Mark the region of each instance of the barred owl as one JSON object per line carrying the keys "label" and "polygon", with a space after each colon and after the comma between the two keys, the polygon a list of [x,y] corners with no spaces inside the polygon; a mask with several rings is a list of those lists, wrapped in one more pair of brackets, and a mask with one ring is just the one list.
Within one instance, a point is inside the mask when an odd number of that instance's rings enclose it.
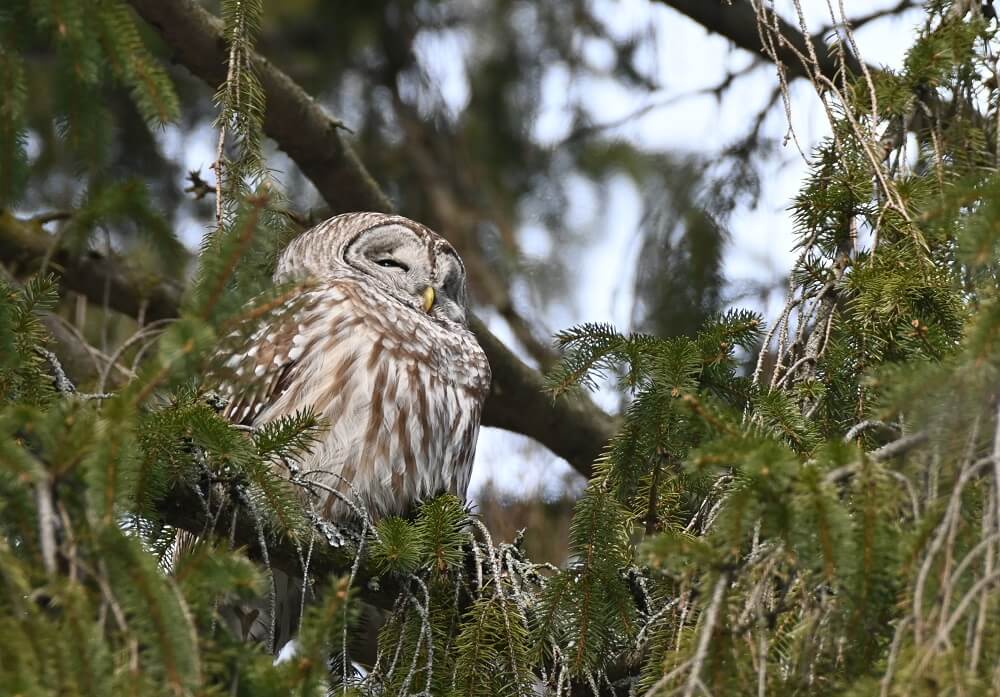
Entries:
{"label": "barred owl", "polygon": [[430,229],[405,217],[375,213],[349,213],[332,218],[296,237],[280,257],[274,276],[275,283],[312,279],[310,285],[294,301],[259,320],[242,349],[223,357],[226,369],[220,392],[228,401],[225,414],[233,421],[253,427],[309,407],[324,419],[328,427],[310,454],[299,464],[301,480],[312,483],[317,513],[330,521],[348,518],[352,510],[334,491],[349,498],[356,494],[374,517],[407,512],[416,501],[449,491],[464,499],[470,476],[483,403],[490,385],[490,369],[485,355],[467,326],[466,279],[464,265],[451,244]]}

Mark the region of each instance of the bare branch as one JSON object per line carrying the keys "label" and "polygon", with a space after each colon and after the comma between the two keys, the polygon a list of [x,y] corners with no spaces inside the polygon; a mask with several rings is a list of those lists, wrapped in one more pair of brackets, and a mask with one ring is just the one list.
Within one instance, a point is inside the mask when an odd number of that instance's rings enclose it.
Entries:
{"label": "bare branch", "polygon": [[869,454],[874,460],[879,461],[886,460],[909,451],[927,442],[928,438],[928,434],[924,431],[920,431],[915,433],[906,435],[879,448]]}

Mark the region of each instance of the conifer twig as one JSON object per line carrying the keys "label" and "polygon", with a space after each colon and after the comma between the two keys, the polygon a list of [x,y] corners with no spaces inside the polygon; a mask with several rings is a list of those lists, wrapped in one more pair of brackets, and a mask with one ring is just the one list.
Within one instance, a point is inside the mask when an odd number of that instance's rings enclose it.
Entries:
{"label": "conifer twig", "polygon": [[45,358],[52,370],[54,385],[59,393],[65,395],[76,393],[76,388],[66,375],[61,363],[56,355],[52,352],[41,347],[36,347],[36,351]]}
{"label": "conifer twig", "polygon": [[758,603],[757,607],[758,621],[758,655],[757,659],[758,667],[758,697],[766,697],[767,691],[767,669],[768,661],[767,657],[769,644],[768,627],[766,622],[764,609],[762,605]]}
{"label": "conifer twig", "polygon": [[981,578],[963,595],[958,604],[944,622],[936,634],[931,646],[927,650],[920,664],[922,668],[929,662],[933,650],[938,646],[947,645],[948,638],[957,623],[961,619],[969,605],[982,593],[986,591],[990,586],[1000,580],[1000,570],[996,570]]}
{"label": "conifer twig", "polygon": [[[756,18],[750,3],[744,2],[718,3],[701,0],[656,0],[662,4],[672,8],[705,27],[709,31],[726,38],[736,46],[755,56],[762,55],[774,61],[760,35],[755,30]],[[775,14],[774,24],[777,31],[787,38],[786,44],[777,47],[776,56],[788,65],[789,78],[807,78],[809,74],[793,61],[792,49],[804,53],[808,51],[806,43],[813,43],[819,50],[813,49],[817,56],[819,69],[825,74],[832,77],[836,75],[841,66],[825,51],[824,38],[827,32],[826,28],[814,35],[804,37],[789,23]],[[857,57],[848,53],[844,59],[851,72],[857,74],[861,72]]]}
{"label": "conifer twig", "polygon": [[[410,665],[407,673],[403,680],[399,693],[401,695],[410,695],[409,688],[413,680],[416,670],[418,658],[424,641],[430,646],[433,638],[428,635],[428,623],[426,615],[426,611],[423,611],[415,597],[407,590],[405,594],[407,599],[417,608],[417,611],[421,618],[421,623],[420,630],[415,643]],[[399,642],[401,647],[403,642]]]}

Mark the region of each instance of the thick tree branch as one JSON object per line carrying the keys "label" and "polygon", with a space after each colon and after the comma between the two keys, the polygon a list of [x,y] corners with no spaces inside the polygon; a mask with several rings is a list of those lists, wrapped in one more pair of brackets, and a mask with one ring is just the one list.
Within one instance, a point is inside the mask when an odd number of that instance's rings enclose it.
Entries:
{"label": "thick tree branch", "polygon": [[176,316],[181,290],[178,285],[141,273],[119,260],[110,260],[96,252],[89,252],[81,256],[71,254],[67,251],[53,246],[56,240],[42,228],[43,219],[21,220],[8,211],[0,210],[0,258],[15,270],[23,268],[34,272],[42,259],[48,258],[48,270],[59,273],[65,286],[101,304],[104,298],[106,285],[113,309],[128,315],[137,316],[145,303],[145,317],[150,320]]}
{"label": "thick tree branch", "polygon": [[[526,435],[538,441],[566,460],[581,474],[589,476],[593,463],[614,431],[614,420],[584,397],[554,401],[542,392],[542,376],[518,358],[477,319],[473,319],[472,328],[488,356],[494,375],[492,390],[486,405],[483,423]],[[49,269],[59,273],[64,287],[77,292],[99,304],[105,300],[105,282],[110,283],[109,306],[114,310],[133,316],[138,313],[142,300],[146,300],[145,319],[150,321],[177,316],[182,289],[172,284],[153,281],[133,271],[124,258],[108,259],[95,251],[79,257],[59,249],[50,255]],[[34,271],[54,241],[38,222],[22,220],[0,210],[0,258],[25,273]],[[78,372],[72,376],[78,381],[82,379]],[[63,341],[72,340],[64,331]]]}
{"label": "thick tree branch", "polygon": [[[391,204],[341,135],[338,122],[325,113],[318,103],[284,73],[258,55],[254,63],[266,94],[265,130],[315,184],[334,212],[357,210],[391,211]],[[583,474],[588,476],[593,462],[612,433],[612,419],[583,397],[578,404],[554,403],[540,391],[541,377],[524,364],[479,321],[473,325],[494,371],[494,383],[483,424],[505,428],[537,439]],[[226,50],[220,21],[192,0],[129,0],[139,15],[155,26],[174,53],[174,59],[213,87],[225,81]]]}
{"label": "thick tree branch", "polygon": [[491,393],[486,403],[483,424],[516,432],[531,437],[565,459],[579,472],[585,476],[590,476],[593,463],[616,428],[615,420],[594,405],[592,401],[581,395],[568,399],[552,399],[544,395],[542,376],[510,352],[477,318],[472,318],[471,327],[489,358],[493,374]]}
{"label": "thick tree branch", "polygon": [[[205,509],[205,505],[193,487],[177,485],[157,503],[157,513],[161,521],[171,526],[199,535],[211,529],[213,523]],[[235,510],[229,502],[213,501],[213,505],[222,506],[222,511],[212,511],[213,521],[225,521],[225,532],[216,531],[217,535],[224,538],[230,534],[228,527],[235,511],[237,524],[232,528],[232,542],[238,547],[244,547],[250,557],[260,561],[262,557],[257,524],[246,510]],[[333,548],[318,531],[309,560],[309,573],[312,578],[325,578],[349,573],[354,561],[353,547]],[[303,543],[296,544],[287,538],[277,539],[271,537],[267,542],[267,557],[272,566],[285,572],[295,579],[303,575]],[[390,607],[399,590],[388,578],[381,578],[379,584],[368,584],[371,575],[366,564],[362,564],[355,582],[364,600],[379,607]]]}
{"label": "thick tree branch", "polygon": [[[748,0],[735,0],[731,5],[717,0],[656,0],[700,24],[709,31],[730,40],[733,44],[758,56],[768,57],[760,38],[755,12]],[[809,54],[806,40],[798,28],[779,18],[777,30],[789,45],[777,44],[778,57],[785,66],[789,77],[810,77],[797,56]],[[829,52],[821,34],[809,37],[815,51],[821,72],[833,82],[840,68],[838,57]],[[856,75],[861,74],[862,66],[856,57],[847,52],[845,58],[848,69]],[[901,3],[900,11],[910,5]]]}

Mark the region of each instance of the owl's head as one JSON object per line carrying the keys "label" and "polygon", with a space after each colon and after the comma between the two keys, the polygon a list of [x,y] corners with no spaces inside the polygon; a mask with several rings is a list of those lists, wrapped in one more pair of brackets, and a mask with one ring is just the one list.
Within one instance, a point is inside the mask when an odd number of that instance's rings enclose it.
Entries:
{"label": "owl's head", "polygon": [[279,259],[274,276],[276,282],[284,282],[305,277],[321,279],[365,276],[402,303],[426,312],[435,318],[466,324],[467,304],[466,275],[464,265],[454,248],[445,239],[428,228],[405,217],[378,213],[347,213],[332,218],[303,233],[291,242]]}

